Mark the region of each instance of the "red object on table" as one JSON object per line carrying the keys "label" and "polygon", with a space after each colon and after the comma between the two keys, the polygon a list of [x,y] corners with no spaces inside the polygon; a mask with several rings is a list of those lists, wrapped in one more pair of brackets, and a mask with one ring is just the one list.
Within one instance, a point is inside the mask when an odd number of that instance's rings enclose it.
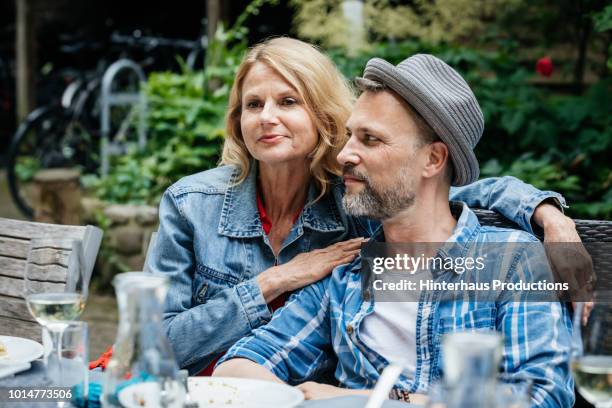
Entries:
{"label": "red object on table", "polygon": [[[264,206],[258,190],[256,197],[259,216],[265,233],[268,234],[271,230],[273,224],[265,212]],[[112,355],[112,345],[97,359],[89,363],[89,368],[90,370],[101,367],[104,371]],[[269,307],[273,312],[284,305],[290,293],[284,293],[269,303]],[[214,369],[214,367],[221,356],[219,356],[201,372],[196,375],[199,376],[211,376]],[[302,210],[301,208],[295,216],[293,221],[297,220]]]}
{"label": "red object on table", "polygon": [[110,346],[105,352],[101,354],[99,358],[93,361],[89,362],[89,369],[91,370],[100,367],[104,370],[105,370],[108,363],[112,355],[112,346]]}

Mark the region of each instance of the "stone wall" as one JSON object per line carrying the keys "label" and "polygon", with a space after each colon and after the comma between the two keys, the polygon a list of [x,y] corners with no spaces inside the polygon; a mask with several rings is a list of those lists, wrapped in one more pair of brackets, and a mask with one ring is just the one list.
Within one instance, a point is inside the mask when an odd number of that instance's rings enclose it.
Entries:
{"label": "stone wall", "polygon": [[82,201],[85,220],[84,223],[98,225],[104,229],[104,238],[100,254],[98,257],[94,279],[96,283],[106,287],[114,275],[127,270],[138,271],[142,269],[152,233],[158,230],[158,211],[157,207],[142,205],[130,205],[108,204],[96,199],[84,198]]}

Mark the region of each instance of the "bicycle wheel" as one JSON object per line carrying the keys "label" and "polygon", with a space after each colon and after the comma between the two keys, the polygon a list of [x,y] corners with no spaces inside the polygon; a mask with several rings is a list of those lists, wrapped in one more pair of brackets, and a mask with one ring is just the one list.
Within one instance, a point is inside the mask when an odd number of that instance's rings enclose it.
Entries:
{"label": "bicycle wheel", "polygon": [[[92,137],[94,139],[99,139],[100,127],[101,103],[100,104],[101,82],[101,76],[95,76],[87,81],[87,82],[77,97],[74,105],[73,114],[73,118],[79,122]],[[95,150],[96,154],[99,150]]]}
{"label": "bicycle wheel", "polygon": [[84,169],[87,165],[90,155],[91,144],[90,137],[78,123],[70,119],[70,115],[60,105],[51,105],[33,110],[18,128],[10,146],[7,159],[7,174],[10,193],[16,205],[25,216],[32,218],[33,214],[32,201],[32,182],[37,171],[50,168],[66,167]]}

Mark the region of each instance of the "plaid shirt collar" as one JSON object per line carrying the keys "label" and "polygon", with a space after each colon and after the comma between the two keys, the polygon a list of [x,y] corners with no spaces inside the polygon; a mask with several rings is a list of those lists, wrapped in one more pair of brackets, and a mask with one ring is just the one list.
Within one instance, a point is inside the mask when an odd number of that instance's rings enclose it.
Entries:
{"label": "plaid shirt collar", "polygon": [[[455,258],[464,256],[469,246],[470,242],[472,242],[480,227],[478,219],[474,212],[468,207],[466,203],[458,201],[450,201],[451,213],[457,219],[457,223],[451,235],[446,242],[438,251],[438,256],[445,257]],[[376,242],[380,243],[385,241],[383,226],[381,224],[376,230],[366,245]],[[360,262],[353,262],[349,270],[354,273],[362,271]]]}

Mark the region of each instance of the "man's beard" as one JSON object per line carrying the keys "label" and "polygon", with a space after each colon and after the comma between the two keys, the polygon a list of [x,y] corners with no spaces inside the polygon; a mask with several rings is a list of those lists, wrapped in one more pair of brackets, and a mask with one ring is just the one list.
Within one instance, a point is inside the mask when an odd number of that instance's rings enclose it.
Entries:
{"label": "man's beard", "polygon": [[356,216],[363,216],[378,220],[386,220],[393,217],[402,211],[412,206],[415,200],[414,183],[405,167],[399,170],[397,180],[388,188],[376,185],[365,175],[356,171],[352,165],[346,165],[343,170],[343,174],[352,176],[364,182],[364,189],[358,193],[352,194],[345,193],[342,201],[345,210],[349,215]]}

